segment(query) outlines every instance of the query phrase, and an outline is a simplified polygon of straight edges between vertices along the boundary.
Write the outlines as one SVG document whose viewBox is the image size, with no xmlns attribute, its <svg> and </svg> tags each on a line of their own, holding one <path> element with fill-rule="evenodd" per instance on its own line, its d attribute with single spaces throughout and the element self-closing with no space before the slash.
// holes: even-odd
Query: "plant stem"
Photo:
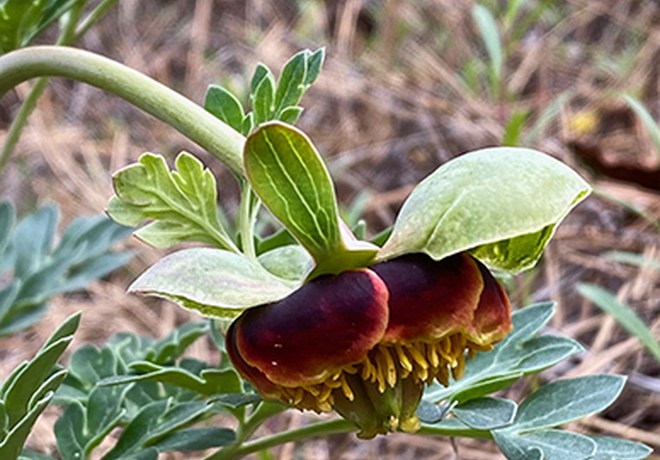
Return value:
<svg viewBox="0 0 660 460">
<path fill-rule="evenodd" d="M 23 102 L 16 116 L 12 122 L 0 154 L 0 172 L 3 170 L 16 146 L 29 117 L 36 107 L 36 103 L 47 87 L 48 82 L 48 78 L 40 78 L 30 90 L 29 94 Z M 75 42 L 78 38 L 74 32 L 85 5 L 85 1 L 78 1 L 71 10 L 67 21 L 60 34 L 57 41 L 57 45 L 69 45 Z"/>
<path fill-rule="evenodd" d="M 241 198 L 239 220 L 239 225 L 242 249 L 244 254 L 252 258 L 257 258 L 254 240 L 254 231 L 255 217 L 256 213 L 253 212 L 253 198 L 254 200 L 252 189 L 247 181 L 242 181 L 241 186 Z"/>
<path fill-rule="evenodd" d="M 225 448 L 206 458 L 206 460 L 231 460 L 240 458 L 249 454 L 273 447 L 282 444 L 294 441 L 333 434 L 351 432 L 355 430 L 355 426 L 342 419 L 337 419 L 333 420 L 317 423 L 293 430 L 262 437 L 256 440 L 245 443 L 236 447 L 232 446 Z"/>
<path fill-rule="evenodd" d="M 116 4 L 118 0 L 102 0 L 89 14 L 78 26 L 75 30 L 75 39 L 76 41 L 84 36 L 87 31 L 107 13 L 110 8 Z"/>
<path fill-rule="evenodd" d="M 335 419 L 309 425 L 304 427 L 289 431 L 278 433 L 241 444 L 226 447 L 209 456 L 204 460 L 232 460 L 285 443 L 334 434 L 354 432 L 357 428 L 352 424 L 342 419 Z M 472 429 L 464 427 L 424 425 L 415 434 L 432 436 L 461 437 L 480 439 L 493 439 L 489 431 Z"/>
<path fill-rule="evenodd" d="M 93 53 L 73 48 L 54 46 L 38 46 L 15 51 L 0 57 L 0 97 L 21 82 L 37 77 L 48 76 L 59 76 L 84 82 L 118 96 L 168 124 L 217 157 L 235 174 L 239 177 L 243 176 L 242 154 L 245 137 L 184 96 L 143 74 L 115 61 Z"/>
</svg>

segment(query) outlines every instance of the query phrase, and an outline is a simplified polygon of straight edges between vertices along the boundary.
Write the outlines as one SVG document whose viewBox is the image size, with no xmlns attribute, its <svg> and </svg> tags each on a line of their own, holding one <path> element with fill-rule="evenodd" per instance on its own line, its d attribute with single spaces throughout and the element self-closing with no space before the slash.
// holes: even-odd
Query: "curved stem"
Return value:
<svg viewBox="0 0 660 460">
<path fill-rule="evenodd" d="M 335 419 L 309 425 L 301 428 L 271 435 L 237 445 L 226 447 L 209 456 L 204 460 L 232 460 L 285 443 L 334 434 L 356 432 L 356 426 L 342 419 Z M 462 437 L 481 439 L 493 439 L 489 431 L 472 429 L 464 427 L 424 425 L 414 434 L 433 436 Z"/>
<path fill-rule="evenodd" d="M 143 74 L 115 61 L 93 53 L 73 48 L 54 46 L 39 46 L 27 48 L 12 52 L 0 57 L 0 97 L 21 82 L 37 77 L 56 76 L 68 78 L 84 82 L 118 96 L 165 122 L 220 159 L 239 177 L 243 175 L 242 154 L 245 137 L 190 100 L 175 91 Z"/>
<path fill-rule="evenodd" d="M 224 448 L 208 457 L 204 460 L 231 460 L 241 458 L 249 454 L 270 448 L 285 443 L 315 437 L 324 436 L 332 434 L 353 432 L 356 427 L 343 419 L 337 419 L 329 421 L 317 423 L 293 430 L 274 434 L 269 436 L 265 436 L 256 440 L 245 443 L 237 447 L 229 446 L 228 448 Z"/>
</svg>

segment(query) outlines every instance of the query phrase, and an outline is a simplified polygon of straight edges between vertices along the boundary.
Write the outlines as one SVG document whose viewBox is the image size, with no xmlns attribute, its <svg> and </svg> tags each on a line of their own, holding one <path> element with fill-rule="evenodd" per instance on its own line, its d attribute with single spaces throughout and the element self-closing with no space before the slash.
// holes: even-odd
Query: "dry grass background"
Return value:
<svg viewBox="0 0 660 460">
<path fill-rule="evenodd" d="M 516 308 L 535 300 L 554 299 L 559 307 L 551 328 L 584 343 L 588 352 L 542 374 L 542 381 L 603 371 L 631 376 L 621 399 L 606 412 L 570 426 L 576 431 L 609 434 L 644 442 L 660 451 L 660 365 L 630 336 L 574 290 L 578 281 L 601 285 L 633 308 L 660 335 L 660 270 L 619 263 L 602 257 L 608 251 L 629 251 L 659 260 L 660 165 L 648 134 L 619 96 L 624 90 L 637 95 L 657 118 L 660 113 L 660 4 L 652 0 L 559 0 L 532 25 L 521 40 L 505 40 L 507 55 L 502 86 L 514 96 L 495 100 L 479 89 L 471 90 L 460 73 L 470 61 L 487 56 L 470 16 L 472 1 L 426 0 L 403 2 L 391 0 L 297 1 L 121 0 L 116 8 L 78 46 L 118 59 L 201 102 L 208 84 L 219 82 L 240 91 L 259 60 L 276 69 L 299 48 L 326 46 L 328 57 L 322 76 L 303 101 L 306 110 L 300 123 L 326 155 L 344 204 L 359 198 L 372 232 L 392 224 L 398 208 L 415 183 L 443 162 L 467 150 L 500 144 L 509 117 L 518 110 L 530 110 L 532 123 L 565 90 L 573 91 L 540 136 L 528 146 L 548 152 L 580 170 L 600 192 L 579 207 L 560 228 L 538 269 L 514 279 L 512 299 Z M 22 214 L 49 200 L 60 204 L 64 223 L 77 215 L 100 213 L 111 193 L 110 172 L 133 161 L 146 149 L 171 156 L 183 148 L 199 155 L 217 174 L 221 199 L 230 210 L 236 207 L 236 191 L 230 175 L 210 156 L 166 126 L 120 101 L 84 84 L 54 80 L 30 120 L 14 157 L 0 180 L 0 194 L 14 203 Z M 7 355 L 0 364 L 0 376 L 31 355 L 57 324 L 74 311 L 83 310 L 83 322 L 74 345 L 100 343 L 114 333 L 126 330 L 159 337 L 190 316 L 172 304 L 127 296 L 123 291 L 133 277 L 164 254 L 130 241 L 141 252 L 129 268 L 91 286 L 89 292 L 54 300 L 47 317 L 31 330 L 0 342 Z M 273 451 L 276 458 L 332 459 L 405 458 L 478 460 L 502 458 L 491 444 L 396 435 L 359 443 L 351 436 L 335 436 Z M 38 449 L 52 450 L 53 411 L 41 423 L 30 443 Z M 5 130 L 18 101 L 27 94 L 28 84 L 1 100 L 0 129 Z M 264 431 L 302 425 L 314 417 L 292 412 L 265 426 Z M 506 396 L 520 398 L 540 382 L 532 379 L 515 385 Z M 211 346 L 200 342 L 191 351 L 201 358 L 216 359 Z M 633 171 L 626 181 L 611 181 L 623 167 Z"/>
</svg>

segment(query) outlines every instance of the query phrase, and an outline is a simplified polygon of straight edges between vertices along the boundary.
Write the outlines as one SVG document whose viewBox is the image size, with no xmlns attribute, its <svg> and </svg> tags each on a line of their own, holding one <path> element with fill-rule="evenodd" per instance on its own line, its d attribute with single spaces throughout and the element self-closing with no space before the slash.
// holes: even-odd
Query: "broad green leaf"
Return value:
<svg viewBox="0 0 660 460">
<path fill-rule="evenodd" d="M 246 173 L 254 190 L 269 210 L 305 248 L 317 264 L 310 277 L 341 272 L 347 269 L 367 266 L 374 256 L 378 248 L 368 243 L 354 240 L 340 221 L 334 189 L 330 176 L 319 154 L 305 134 L 293 127 L 277 122 L 273 122 L 261 126 L 249 136 L 245 147 L 244 158 Z"/>
<path fill-rule="evenodd" d="M 214 85 L 210 85 L 207 90 L 204 107 L 208 111 L 221 120 L 238 131 L 242 130 L 243 119 L 245 115 L 241 103 L 231 92 L 220 86 Z"/>
<path fill-rule="evenodd" d="M 487 397 L 472 400 L 457 406 L 452 409 L 452 413 L 469 427 L 482 430 L 490 430 L 503 427 L 512 423 L 516 414 L 517 406 L 515 402 L 504 399 Z"/>
<path fill-rule="evenodd" d="M 209 428 L 194 428 L 184 429 L 176 432 L 153 445 L 153 447 L 157 449 L 161 452 L 191 452 L 220 447 L 233 443 L 236 438 L 235 431 L 225 428 L 207 427 Z"/>
<path fill-rule="evenodd" d="M 281 112 L 278 119 L 283 122 L 292 125 L 296 123 L 302 114 L 304 110 L 302 107 L 297 106 L 293 106 L 285 109 Z"/>
<path fill-rule="evenodd" d="M 129 288 L 130 292 L 146 295 L 152 295 L 169 299 L 188 309 L 195 310 L 208 317 L 236 317 L 246 308 L 271 302 L 284 298 L 297 288 L 298 283 L 290 283 L 274 276 L 255 261 L 243 255 L 217 249 L 205 248 L 192 248 L 176 252 L 164 258 L 141 275 Z"/>
<path fill-rule="evenodd" d="M 613 375 L 595 375 L 556 381 L 543 386 L 529 397 L 521 404 L 514 424 L 505 429 L 519 433 L 550 428 L 594 414 L 606 408 L 615 401 L 621 392 L 625 383 L 625 377 Z"/>
<path fill-rule="evenodd" d="M 580 294 L 591 301 L 606 313 L 611 316 L 624 328 L 638 339 L 655 357 L 660 362 L 660 342 L 655 338 L 653 333 L 637 314 L 627 305 L 621 302 L 613 295 L 607 291 L 597 286 L 589 284 L 579 284 L 577 289 Z"/>
<path fill-rule="evenodd" d="M 313 261 L 308 252 L 303 249 L 301 245 L 287 245 L 278 247 L 274 249 L 263 253 L 258 258 L 261 265 L 274 275 L 287 280 L 302 281 L 313 267 Z"/>
<path fill-rule="evenodd" d="M 589 194 L 591 188 L 577 173 L 556 159 L 531 149 L 506 147 L 483 149 L 463 155 L 443 165 L 419 184 L 405 202 L 395 224 L 393 234 L 378 254 L 378 260 L 387 260 L 407 253 L 422 252 L 438 260 L 463 251 L 469 251 L 492 269 L 516 273 L 532 267 L 540 257 L 545 246 L 559 224 L 571 209 Z"/>
<path fill-rule="evenodd" d="M 493 432 L 494 439 L 508 460 L 586 460 L 591 459 L 596 450 L 596 443 L 586 436 L 559 430 L 548 430 L 536 432 L 525 435 L 519 435 L 504 431 L 498 430 Z"/>
<path fill-rule="evenodd" d="M 646 445 L 637 442 L 606 436 L 597 436 L 593 435 L 588 437 L 597 444 L 597 448 L 596 453 L 592 460 L 639 460 L 647 457 L 654 451 Z"/>
<path fill-rule="evenodd" d="M 124 225 L 135 226 L 146 220 L 154 220 L 135 233 L 137 237 L 157 247 L 169 247 L 185 241 L 203 242 L 236 252 L 239 251 L 221 224 L 218 216 L 216 183 L 213 175 L 197 158 L 183 151 L 177 157 L 175 162 L 177 171 L 170 171 L 163 156 L 147 153 L 143 154 L 136 163 L 119 170 L 113 175 L 113 183 L 116 195 L 111 198 L 107 211 L 111 218 Z"/>
</svg>

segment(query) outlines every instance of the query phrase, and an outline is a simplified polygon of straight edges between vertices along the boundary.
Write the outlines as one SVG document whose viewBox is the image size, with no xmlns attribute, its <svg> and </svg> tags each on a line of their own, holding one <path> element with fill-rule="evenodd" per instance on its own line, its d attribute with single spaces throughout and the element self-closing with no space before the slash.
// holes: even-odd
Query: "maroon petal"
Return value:
<svg viewBox="0 0 660 460">
<path fill-rule="evenodd" d="M 484 281 L 484 288 L 481 294 L 478 306 L 475 312 L 473 324 L 468 336 L 471 342 L 481 345 L 487 345 L 495 343 L 503 339 L 510 331 L 512 327 L 511 318 L 511 312 L 509 299 L 501 286 L 484 265 L 476 261 Z"/>
<path fill-rule="evenodd" d="M 245 370 L 245 365 L 257 369 L 258 373 L 274 384 L 291 387 L 315 384 L 333 376 L 346 367 L 363 359 L 382 338 L 388 322 L 388 294 L 386 286 L 376 274 L 369 270 L 364 269 L 345 272 L 337 276 L 319 278 L 305 285 L 283 300 L 247 310 L 234 322 L 231 337 L 235 347 L 233 360 L 237 367 L 250 381 L 254 372 Z"/>
<path fill-rule="evenodd" d="M 482 276 L 475 260 L 466 254 L 458 254 L 436 262 L 424 254 L 410 254 L 371 267 L 384 281 L 390 292 L 390 321 L 383 341 L 393 343 L 417 340 L 428 340 L 441 338 L 455 332 L 466 332 L 471 330 L 475 311 L 484 286 Z"/>
</svg>

